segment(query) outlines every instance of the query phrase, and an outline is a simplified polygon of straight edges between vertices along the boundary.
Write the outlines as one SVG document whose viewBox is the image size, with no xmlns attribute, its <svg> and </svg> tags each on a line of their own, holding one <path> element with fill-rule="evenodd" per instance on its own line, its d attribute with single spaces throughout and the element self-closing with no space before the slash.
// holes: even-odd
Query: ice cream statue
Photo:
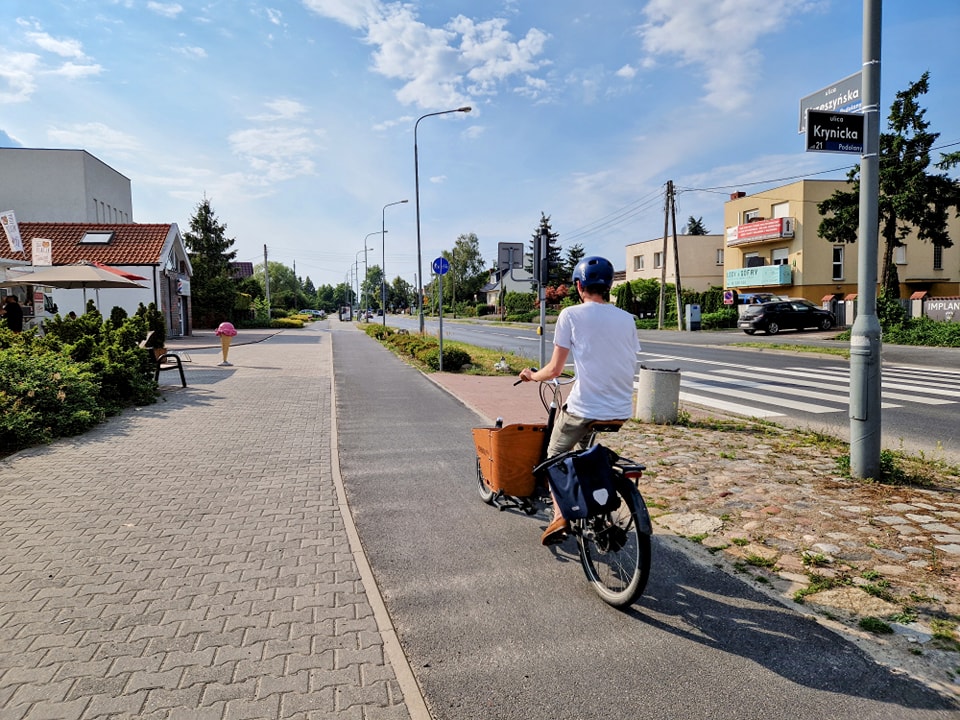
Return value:
<svg viewBox="0 0 960 720">
<path fill-rule="evenodd" d="M 221 343 L 223 361 L 218 366 L 230 366 L 233 364 L 228 361 L 228 354 L 230 345 L 233 337 L 237 335 L 237 331 L 231 322 L 222 322 L 214 333 L 220 337 Z"/>
</svg>

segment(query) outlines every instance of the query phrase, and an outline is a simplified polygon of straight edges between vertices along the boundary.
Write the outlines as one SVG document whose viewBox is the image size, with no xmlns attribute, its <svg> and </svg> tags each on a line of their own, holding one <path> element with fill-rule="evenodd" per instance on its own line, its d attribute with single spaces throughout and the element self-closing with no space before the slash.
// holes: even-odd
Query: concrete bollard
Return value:
<svg viewBox="0 0 960 720">
<path fill-rule="evenodd" d="M 662 424 L 672 424 L 677 422 L 678 416 L 680 381 L 680 369 L 669 369 L 649 368 L 640 365 L 635 418 L 641 421 Z"/>
</svg>

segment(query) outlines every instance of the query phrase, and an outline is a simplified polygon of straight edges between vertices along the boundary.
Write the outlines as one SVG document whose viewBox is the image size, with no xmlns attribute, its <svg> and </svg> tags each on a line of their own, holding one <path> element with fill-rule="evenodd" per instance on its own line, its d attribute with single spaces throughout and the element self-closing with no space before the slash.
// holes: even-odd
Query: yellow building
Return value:
<svg viewBox="0 0 960 720">
<path fill-rule="evenodd" d="M 702 292 L 712 287 L 722 287 L 724 280 L 724 235 L 678 235 L 677 240 L 681 288 Z M 676 284 L 676 265 L 672 235 L 668 240 L 665 255 L 663 237 L 627 245 L 626 250 L 626 281 L 645 279 L 662 280 L 663 267 L 666 262 L 666 282 Z"/>
<path fill-rule="evenodd" d="M 805 180 L 750 195 L 735 192 L 725 205 L 724 220 L 726 231 L 724 261 L 724 288 L 740 292 L 764 292 L 793 297 L 803 297 L 819 305 L 851 298 L 857 293 L 858 271 L 858 243 L 831 243 L 817 235 L 821 217 L 817 205 L 838 190 L 849 190 L 848 182 L 833 180 Z M 922 293 L 940 297 L 960 295 L 960 242 L 950 248 L 937 249 L 930 243 L 913 237 L 902 247 L 896 249 L 894 257 L 901 285 L 901 297 L 906 298 Z M 951 237 L 960 241 L 960 220 L 951 215 L 949 226 Z M 883 255 L 882 238 L 878 248 L 878 281 Z"/>
</svg>

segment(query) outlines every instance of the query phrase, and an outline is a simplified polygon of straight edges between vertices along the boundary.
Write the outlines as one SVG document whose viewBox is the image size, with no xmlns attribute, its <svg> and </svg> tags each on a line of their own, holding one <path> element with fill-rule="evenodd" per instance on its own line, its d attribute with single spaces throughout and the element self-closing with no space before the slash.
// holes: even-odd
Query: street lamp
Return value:
<svg viewBox="0 0 960 720">
<path fill-rule="evenodd" d="M 366 280 L 366 250 L 371 250 L 374 248 L 368 248 L 365 246 L 362 250 L 355 252 L 355 260 L 354 269 L 356 277 L 357 287 L 356 300 L 359 301 L 360 295 L 360 285 L 359 274 L 357 268 L 359 260 L 359 254 L 362 252 L 365 256 L 365 276 L 364 280 Z"/>
<path fill-rule="evenodd" d="M 423 297 L 422 284 L 422 264 L 421 241 L 420 214 L 418 157 L 417 130 L 420 121 L 428 117 L 459 112 L 469 113 L 472 109 L 469 105 L 455 109 L 425 114 L 417 119 L 415 123 L 414 136 L 415 180 L 416 213 L 418 272 L 419 281 L 418 294 L 419 331 L 422 335 L 424 331 Z"/>
<path fill-rule="evenodd" d="M 409 199 L 392 202 L 385 205 L 382 210 L 382 252 L 383 256 L 381 300 L 382 315 L 384 328 L 386 325 L 386 281 L 385 262 L 385 212 L 386 208 L 395 205 L 407 203 Z"/>
<path fill-rule="evenodd" d="M 374 231 L 376 232 L 369 233 L 365 236 L 364 241 L 365 250 L 364 253 L 365 270 L 364 281 L 364 292 L 363 305 L 366 309 L 367 304 L 366 301 L 366 286 L 368 271 L 368 265 L 366 252 L 367 250 L 371 251 L 375 248 L 366 248 L 366 244 L 369 237 L 383 233 L 380 231 Z"/>
</svg>

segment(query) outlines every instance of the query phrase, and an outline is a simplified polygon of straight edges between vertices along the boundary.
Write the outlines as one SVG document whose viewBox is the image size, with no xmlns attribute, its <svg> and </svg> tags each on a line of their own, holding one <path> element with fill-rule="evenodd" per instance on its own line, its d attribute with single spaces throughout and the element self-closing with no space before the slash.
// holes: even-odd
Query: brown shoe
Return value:
<svg viewBox="0 0 960 720">
<path fill-rule="evenodd" d="M 542 545 L 547 546 L 562 543 L 566 538 L 568 534 L 569 524 L 567 520 L 561 516 L 556 516 L 546 529 L 541 538 Z"/>
</svg>

